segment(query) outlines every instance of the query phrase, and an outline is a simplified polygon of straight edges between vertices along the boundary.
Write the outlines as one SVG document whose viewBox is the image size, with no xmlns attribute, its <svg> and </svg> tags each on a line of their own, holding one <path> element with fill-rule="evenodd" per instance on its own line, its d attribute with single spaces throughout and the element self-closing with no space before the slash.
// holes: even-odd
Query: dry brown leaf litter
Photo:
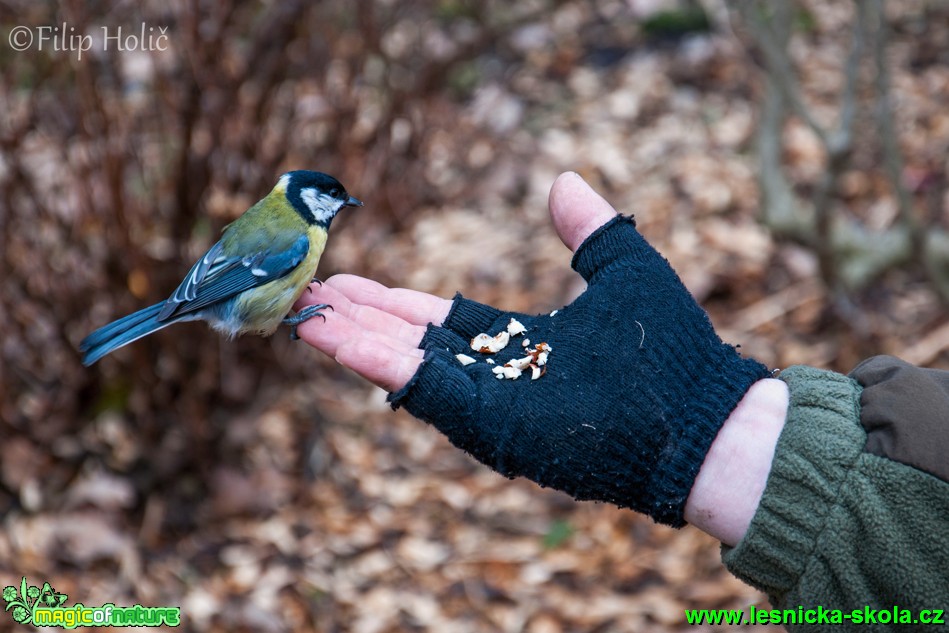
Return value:
<svg viewBox="0 0 949 633">
<path fill-rule="evenodd" d="M 0 446 L 4 530 L 0 531 L 2 576 L 43 578 L 85 604 L 180 604 L 190 630 L 447 631 L 681 631 L 683 607 L 745 607 L 764 598 L 723 571 L 715 541 L 690 528 L 676 532 L 603 504 L 578 503 L 524 481 L 508 482 L 461 455 L 432 429 L 386 407 L 382 394 L 283 338 L 221 345 L 196 328 L 164 334 L 90 373 L 79 368 L 71 346 L 87 331 L 173 287 L 180 265 L 206 248 L 213 230 L 174 214 L 179 198 L 158 178 L 172 158 L 154 130 L 128 144 L 90 118 L 58 138 L 55 84 L 44 92 L 6 91 L 4 140 L 34 111 L 50 114 L 4 150 L 4 165 L 19 157 L 44 210 L 3 174 L 4 283 L 1 298 L 0 414 L 6 439 Z M 859 336 L 827 320 L 813 253 L 774 241 L 758 224 L 752 140 L 756 123 L 757 70 L 729 32 L 662 46 L 609 30 L 631 23 L 619 3 L 569 3 L 509 36 L 514 58 L 499 49 L 489 56 L 467 98 L 439 91 L 408 103 L 392 121 L 373 116 L 384 109 L 383 91 L 361 88 L 350 102 L 347 84 L 363 69 L 385 77 L 372 64 L 334 63 L 328 84 L 308 75 L 281 79 L 273 102 L 258 102 L 264 77 L 254 77 L 235 107 L 215 91 L 240 69 L 239 47 L 220 49 L 221 73 L 202 76 L 203 107 L 229 122 L 220 137 L 203 121 L 192 143 L 190 178 L 213 174 L 204 188 L 179 190 L 189 212 L 224 222 L 252 202 L 279 167 L 324 162 L 370 205 L 337 224 L 320 273 L 345 271 L 446 296 L 461 288 L 469 298 L 528 313 L 569 303 L 583 288 L 546 216 L 547 191 L 559 171 L 576 169 L 622 211 L 635 214 L 641 231 L 666 255 L 711 314 L 724 339 L 773 366 L 806 363 L 845 371 L 869 353 L 897 353 L 915 362 L 946 366 L 944 308 L 910 270 L 893 273 L 860 299 L 870 330 Z M 944 183 L 949 142 L 949 65 L 944 60 L 945 19 L 919 23 L 919 3 L 891 1 L 893 81 L 906 176 L 918 198 L 943 195 L 937 224 L 949 219 Z M 834 119 L 835 78 L 846 52 L 847 3 L 807 3 L 817 26 L 793 47 L 806 98 L 822 121 Z M 841 186 L 850 211 L 878 227 L 892 220 L 894 204 L 866 147 Z M 793 184 L 806 191 L 820 175 L 821 149 L 805 126 L 792 120 L 785 131 Z M 148 104 L 130 95 L 105 105 L 131 134 L 144 129 Z M 397 24 L 381 49 L 403 63 L 414 51 L 397 43 L 415 31 L 411 18 Z M 619 35 L 628 52 L 610 65 L 591 62 L 595 44 Z M 40 69 L 20 56 L 5 66 L 28 71 L 4 84 L 27 86 Z M 462 26 L 427 46 L 446 50 L 466 40 Z M 108 186 L 114 176 L 132 181 L 119 205 Z M 250 117 L 258 107 L 273 123 L 228 118 L 228 106 Z M 296 39 L 291 58 L 319 59 L 319 53 Z M 69 76 L 61 79 L 64 104 L 77 91 Z M 116 250 L 112 230 L 128 237 L 127 251 Z M 115 208 L 128 210 L 130 225 L 114 219 Z M 336 119 L 338 102 L 355 108 Z M 173 139 L 174 119 L 159 122 Z M 196 55 L 193 68 L 213 68 Z"/>
</svg>

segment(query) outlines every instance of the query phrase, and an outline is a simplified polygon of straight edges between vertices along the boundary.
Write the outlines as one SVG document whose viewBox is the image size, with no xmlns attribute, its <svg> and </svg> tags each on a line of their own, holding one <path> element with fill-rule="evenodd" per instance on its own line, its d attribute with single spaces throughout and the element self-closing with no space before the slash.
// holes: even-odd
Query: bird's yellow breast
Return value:
<svg viewBox="0 0 949 633">
<path fill-rule="evenodd" d="M 304 259 L 293 271 L 281 278 L 259 287 L 245 292 L 238 298 L 236 309 L 242 316 L 243 324 L 239 333 L 256 333 L 267 336 L 273 333 L 314 278 L 320 258 L 327 242 L 327 230 L 317 224 L 307 227 L 307 234 L 309 241 L 309 249 Z"/>
</svg>

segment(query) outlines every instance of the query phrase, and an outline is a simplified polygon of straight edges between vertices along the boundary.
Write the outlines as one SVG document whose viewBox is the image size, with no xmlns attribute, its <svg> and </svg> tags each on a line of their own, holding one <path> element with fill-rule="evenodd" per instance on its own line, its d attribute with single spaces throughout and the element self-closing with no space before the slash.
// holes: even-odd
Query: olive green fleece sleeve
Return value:
<svg viewBox="0 0 949 633">
<path fill-rule="evenodd" d="M 787 421 L 776 448 L 773 465 L 759 506 L 744 538 L 733 548 L 723 547 L 723 562 L 732 573 L 768 594 L 774 608 L 795 609 L 799 606 L 849 611 L 866 607 L 913 609 L 949 609 L 949 485 L 937 477 L 889 459 L 864 452 L 866 434 L 860 423 L 860 384 L 844 375 L 807 367 L 791 367 L 779 376 L 789 386 L 790 400 Z M 820 630 L 820 626 L 809 625 L 795 630 Z M 873 624 L 860 630 L 875 630 Z"/>
</svg>

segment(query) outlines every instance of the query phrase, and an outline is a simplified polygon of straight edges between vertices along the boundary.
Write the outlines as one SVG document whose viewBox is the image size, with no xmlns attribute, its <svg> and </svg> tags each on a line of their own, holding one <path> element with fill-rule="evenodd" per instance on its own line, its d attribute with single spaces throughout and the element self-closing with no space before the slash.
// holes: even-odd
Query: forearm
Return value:
<svg viewBox="0 0 949 633">
<path fill-rule="evenodd" d="M 789 399 L 787 386 L 782 380 L 766 379 L 754 383 L 728 418 L 716 437 L 697 476 L 685 507 L 685 520 L 730 546 L 737 544 L 745 534 L 757 508 L 770 471 L 775 448 L 786 419 Z"/>
</svg>

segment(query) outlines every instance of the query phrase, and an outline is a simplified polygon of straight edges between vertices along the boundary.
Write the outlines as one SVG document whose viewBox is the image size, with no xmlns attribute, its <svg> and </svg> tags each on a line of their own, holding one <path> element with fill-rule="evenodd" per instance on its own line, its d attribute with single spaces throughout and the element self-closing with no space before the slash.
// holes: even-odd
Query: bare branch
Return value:
<svg viewBox="0 0 949 633">
<path fill-rule="evenodd" d="M 912 202 L 902 179 L 903 162 L 894 121 L 894 115 L 891 101 L 889 72 L 885 54 L 887 37 L 887 29 L 884 12 L 883 0 L 873 0 L 869 2 L 857 4 L 869 12 L 868 19 L 873 24 L 875 37 L 874 48 L 876 104 L 876 111 L 883 148 L 884 167 L 896 197 L 900 218 L 911 230 L 913 240 L 918 244 L 920 239 L 918 223 L 912 213 Z"/>
<path fill-rule="evenodd" d="M 856 89 L 866 29 L 865 4 L 857 1 L 857 16 L 852 31 L 851 46 L 844 72 L 844 87 L 840 101 L 840 114 L 837 127 L 826 137 L 822 139 L 827 157 L 827 163 L 814 195 L 814 207 L 816 234 L 815 238 L 816 250 L 823 276 L 827 284 L 839 294 L 843 290 L 838 288 L 840 271 L 839 253 L 833 234 L 835 227 L 832 213 L 833 197 L 839 178 L 848 166 L 852 149 L 853 131 L 857 108 Z"/>
<path fill-rule="evenodd" d="M 782 91 L 770 77 L 765 77 L 765 94 L 761 109 L 757 141 L 759 164 L 758 179 L 762 194 L 762 213 L 764 223 L 776 233 L 808 245 L 814 233 L 813 207 L 805 204 L 794 192 L 784 172 L 782 164 L 782 136 L 787 113 Z"/>
<path fill-rule="evenodd" d="M 796 79 L 796 74 L 787 51 L 792 26 L 792 3 L 788 0 L 777 0 L 773 2 L 742 2 L 738 5 L 751 30 L 757 44 L 764 54 L 770 77 L 775 81 L 783 96 L 791 105 L 794 114 L 800 117 L 825 146 L 828 144 L 828 133 L 817 121 L 804 103 Z M 768 17 L 768 11 L 774 12 Z"/>
<path fill-rule="evenodd" d="M 856 96 L 860 62 L 863 52 L 868 27 L 867 22 L 867 4 L 859 1 L 854 3 L 857 11 L 857 16 L 852 35 L 850 50 L 844 71 L 844 87 L 841 97 L 841 106 L 839 124 L 828 144 L 828 148 L 832 161 L 834 156 L 849 152 L 852 147 L 853 135 L 857 109 L 857 100 Z"/>
</svg>

